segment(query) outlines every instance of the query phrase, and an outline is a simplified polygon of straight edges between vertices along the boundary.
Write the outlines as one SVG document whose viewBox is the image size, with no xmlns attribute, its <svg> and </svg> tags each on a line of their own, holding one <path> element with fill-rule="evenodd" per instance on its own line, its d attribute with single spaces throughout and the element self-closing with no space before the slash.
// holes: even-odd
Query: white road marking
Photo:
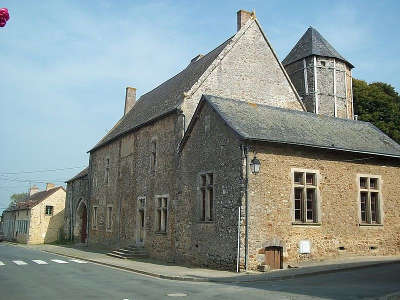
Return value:
<svg viewBox="0 0 400 300">
<path fill-rule="evenodd" d="M 74 262 L 81 264 L 85 264 L 89 262 L 85 261 L 76 259 L 72 259 L 69 261 Z"/>
<path fill-rule="evenodd" d="M 6 265 L 4 263 L 0 261 L 0 266 Z"/>
<path fill-rule="evenodd" d="M 184 293 L 170 293 L 172 294 L 167 294 L 168 297 L 185 297 L 188 295 Z"/>
<path fill-rule="evenodd" d="M 52 261 L 60 264 L 67 264 L 68 262 L 61 260 L 56 259 L 52 259 Z"/>
<path fill-rule="evenodd" d="M 27 263 L 23 261 L 17 260 L 12 262 L 16 263 L 14 264 L 21 265 L 27 265 Z"/>
<path fill-rule="evenodd" d="M 38 264 L 48 264 L 48 263 L 42 260 L 31 260 L 34 262 Z"/>
</svg>

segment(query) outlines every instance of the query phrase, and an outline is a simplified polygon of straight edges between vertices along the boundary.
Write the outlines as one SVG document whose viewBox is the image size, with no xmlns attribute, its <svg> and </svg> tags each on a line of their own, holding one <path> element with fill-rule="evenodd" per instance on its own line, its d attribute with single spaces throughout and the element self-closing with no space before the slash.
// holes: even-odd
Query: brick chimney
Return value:
<svg viewBox="0 0 400 300">
<path fill-rule="evenodd" d="M 33 185 L 30 189 L 29 196 L 31 196 L 38 192 L 39 192 L 39 188 L 35 185 Z"/>
<path fill-rule="evenodd" d="M 124 111 L 124 115 L 126 115 L 132 108 L 135 105 L 136 101 L 136 88 L 128 87 L 126 89 L 125 106 Z"/>
<path fill-rule="evenodd" d="M 246 22 L 251 18 L 255 16 L 255 11 L 251 12 L 243 10 L 239 10 L 237 13 L 237 31 L 239 31 Z"/>
<path fill-rule="evenodd" d="M 55 186 L 55 184 L 51 183 L 46 183 L 46 191 L 47 191 L 54 188 Z"/>
</svg>

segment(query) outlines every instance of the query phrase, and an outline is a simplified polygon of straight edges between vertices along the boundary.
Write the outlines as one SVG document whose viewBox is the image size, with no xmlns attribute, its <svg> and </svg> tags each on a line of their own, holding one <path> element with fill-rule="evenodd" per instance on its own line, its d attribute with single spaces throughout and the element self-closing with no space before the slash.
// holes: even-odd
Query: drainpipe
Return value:
<svg viewBox="0 0 400 300">
<path fill-rule="evenodd" d="M 245 160 L 245 175 L 244 182 L 245 206 L 245 271 L 249 270 L 248 269 L 248 240 L 249 232 L 248 228 L 249 212 L 248 181 L 248 177 L 250 170 L 248 154 L 249 149 L 248 146 L 246 146 L 242 145 L 242 156 Z"/>
<path fill-rule="evenodd" d="M 239 204 L 238 209 L 238 221 L 237 230 L 238 234 L 237 235 L 237 259 L 236 272 L 239 273 L 240 271 L 240 236 L 241 232 L 240 231 L 241 213 L 241 207 Z"/>
</svg>

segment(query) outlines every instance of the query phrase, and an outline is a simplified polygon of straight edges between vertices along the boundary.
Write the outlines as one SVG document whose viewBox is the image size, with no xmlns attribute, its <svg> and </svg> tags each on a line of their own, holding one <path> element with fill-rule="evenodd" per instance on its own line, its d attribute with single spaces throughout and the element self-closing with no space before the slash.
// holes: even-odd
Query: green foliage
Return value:
<svg viewBox="0 0 400 300">
<path fill-rule="evenodd" d="M 359 116 L 359 120 L 367 121 L 372 123 L 381 130 L 397 142 L 400 143 L 400 96 L 390 84 L 379 82 L 369 84 L 365 81 L 359 80 L 353 78 L 353 94 L 355 113 Z"/>
<path fill-rule="evenodd" d="M 10 196 L 10 205 L 8 206 L 12 206 L 19 202 L 22 202 L 28 199 L 28 194 L 26 193 L 17 193 Z"/>
</svg>

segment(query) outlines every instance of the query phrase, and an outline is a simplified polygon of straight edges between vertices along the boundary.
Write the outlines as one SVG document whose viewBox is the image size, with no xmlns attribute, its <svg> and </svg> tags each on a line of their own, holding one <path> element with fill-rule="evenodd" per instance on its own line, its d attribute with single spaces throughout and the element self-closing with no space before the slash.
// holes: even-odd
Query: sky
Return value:
<svg viewBox="0 0 400 300">
<path fill-rule="evenodd" d="M 255 10 L 256 16 L 279 57 L 282 61 L 310 25 L 316 28 L 334 47 L 338 52 L 355 66 L 353 77 L 370 82 L 381 81 L 391 84 L 400 92 L 399 69 L 400 37 L 400 22 L 398 16 L 400 1 L 369 1 L 365 0 L 341 1 L 282 0 L 274 1 L 195 1 L 71 0 L 66 1 L 58 0 L 29 1 L 19 0 L 0 0 L 0 8 L 7 7 L 11 16 L 6 26 L 0 29 L 0 212 L 9 205 L 11 194 L 29 191 L 29 186 L 34 184 L 44 190 L 46 181 L 65 186 L 64 181 L 72 177 L 87 165 L 89 157 L 87 153 L 123 115 L 125 88 L 129 86 L 137 88 L 138 97 L 154 88 L 186 67 L 193 56 L 209 52 L 236 32 L 236 11 L 240 9 Z"/>
</svg>

